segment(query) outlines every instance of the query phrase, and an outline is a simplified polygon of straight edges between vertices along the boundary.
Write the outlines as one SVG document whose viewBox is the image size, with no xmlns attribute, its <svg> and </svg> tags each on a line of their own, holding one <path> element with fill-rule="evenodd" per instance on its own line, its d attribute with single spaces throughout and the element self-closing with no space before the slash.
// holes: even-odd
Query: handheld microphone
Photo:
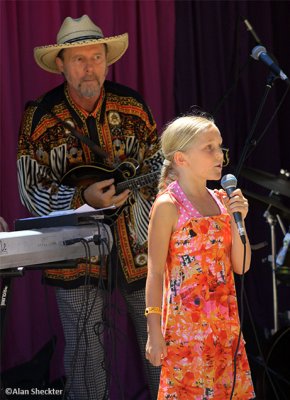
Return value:
<svg viewBox="0 0 290 400">
<path fill-rule="evenodd" d="M 236 189 L 237 185 L 237 180 L 235 176 L 231 174 L 227 174 L 222 177 L 221 181 L 221 185 L 222 187 L 226 192 L 229 198 L 231 197 L 231 193 Z M 238 230 L 241 240 L 243 244 L 246 244 L 246 236 L 244 227 L 242 221 L 242 217 L 240 212 L 234 212 L 233 214 L 235 222 L 236 222 Z"/>
<path fill-rule="evenodd" d="M 244 22 L 247 28 L 247 29 L 252 35 L 255 41 L 259 44 L 261 44 L 261 42 L 255 31 L 249 21 L 245 18 L 243 18 L 243 22 Z"/>
<path fill-rule="evenodd" d="M 269 67 L 272 72 L 277 76 L 283 80 L 289 85 L 290 85 L 290 81 L 286 74 L 282 71 L 282 70 L 274 61 L 267 52 L 266 48 L 263 46 L 257 46 L 253 48 L 251 56 L 256 60 L 260 60 Z"/>
</svg>

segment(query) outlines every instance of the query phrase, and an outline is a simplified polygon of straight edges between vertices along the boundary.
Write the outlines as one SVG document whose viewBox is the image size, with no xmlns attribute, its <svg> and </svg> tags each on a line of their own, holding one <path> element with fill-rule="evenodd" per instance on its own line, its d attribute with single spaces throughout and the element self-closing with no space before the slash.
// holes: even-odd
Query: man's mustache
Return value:
<svg viewBox="0 0 290 400">
<path fill-rule="evenodd" d="M 81 83 L 91 81 L 97 81 L 99 85 L 100 83 L 100 81 L 98 77 L 96 76 L 88 76 L 86 77 L 81 79 Z"/>
</svg>

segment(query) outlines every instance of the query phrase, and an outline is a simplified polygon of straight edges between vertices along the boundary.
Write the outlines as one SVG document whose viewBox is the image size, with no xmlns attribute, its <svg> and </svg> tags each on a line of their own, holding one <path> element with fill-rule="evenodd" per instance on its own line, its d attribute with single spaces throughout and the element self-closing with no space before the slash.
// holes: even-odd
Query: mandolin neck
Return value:
<svg viewBox="0 0 290 400">
<path fill-rule="evenodd" d="M 118 194 L 122 192 L 127 189 L 134 190 L 139 189 L 148 185 L 152 183 L 156 180 L 160 173 L 159 171 L 155 171 L 155 172 L 129 179 L 129 180 L 118 183 L 117 182 L 116 189 L 116 194 Z"/>
</svg>

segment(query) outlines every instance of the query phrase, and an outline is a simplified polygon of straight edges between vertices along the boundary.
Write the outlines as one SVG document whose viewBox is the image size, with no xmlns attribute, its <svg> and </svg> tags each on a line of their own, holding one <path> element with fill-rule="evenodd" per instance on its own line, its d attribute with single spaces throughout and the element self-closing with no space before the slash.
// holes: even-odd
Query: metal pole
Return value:
<svg viewBox="0 0 290 400">
<path fill-rule="evenodd" d="M 278 330 L 278 305 L 277 292 L 276 271 L 276 245 L 275 232 L 275 228 L 274 224 L 271 224 L 271 238 L 272 258 L 271 262 L 272 276 L 273 296 L 273 304 L 274 324 L 274 328 L 272 332 L 274 335 Z"/>
<path fill-rule="evenodd" d="M 274 328 L 272 331 L 273 335 L 274 334 L 278 331 L 278 307 L 277 292 L 276 271 L 276 247 L 275 226 L 277 221 L 275 217 L 272 216 L 268 210 L 264 213 L 265 217 L 270 226 L 271 234 L 271 265 L 272 277 L 273 299 L 273 316 Z"/>
</svg>

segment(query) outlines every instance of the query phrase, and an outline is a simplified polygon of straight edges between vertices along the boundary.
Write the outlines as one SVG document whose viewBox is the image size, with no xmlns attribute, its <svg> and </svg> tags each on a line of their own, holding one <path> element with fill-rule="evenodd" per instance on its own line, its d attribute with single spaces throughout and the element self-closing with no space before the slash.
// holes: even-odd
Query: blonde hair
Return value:
<svg viewBox="0 0 290 400">
<path fill-rule="evenodd" d="M 174 166 L 174 154 L 178 151 L 186 151 L 191 145 L 197 134 L 213 126 L 214 126 L 214 119 L 209 115 L 204 113 L 199 115 L 191 115 L 179 117 L 168 124 L 162 134 L 161 139 L 161 146 L 164 157 L 164 162 L 161 171 L 158 188 L 160 191 L 165 189 L 169 184 L 177 178 L 176 172 Z"/>
</svg>

